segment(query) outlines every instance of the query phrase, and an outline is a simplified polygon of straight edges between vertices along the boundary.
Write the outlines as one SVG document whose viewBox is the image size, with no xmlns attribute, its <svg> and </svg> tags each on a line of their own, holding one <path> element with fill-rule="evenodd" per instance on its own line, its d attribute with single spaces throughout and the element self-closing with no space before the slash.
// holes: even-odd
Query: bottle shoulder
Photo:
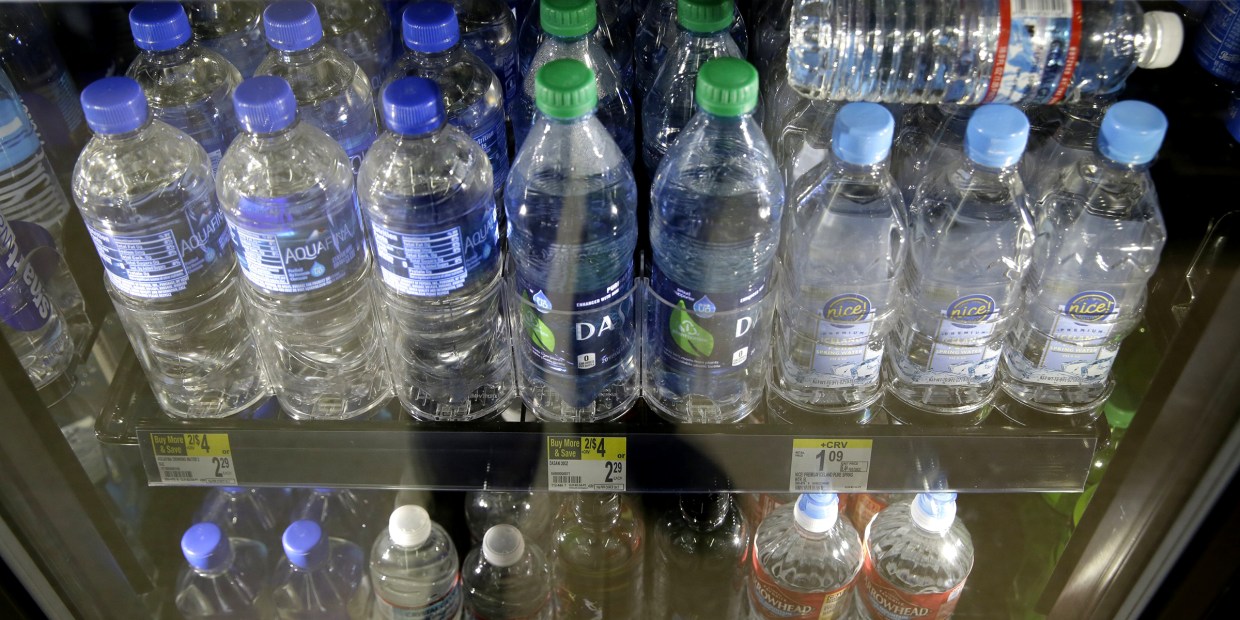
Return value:
<svg viewBox="0 0 1240 620">
<path fill-rule="evenodd" d="M 285 54 L 274 50 L 270 51 L 255 71 L 255 75 L 269 75 L 283 78 L 289 83 L 300 105 L 305 105 L 338 95 L 349 90 L 365 93 L 370 98 L 369 79 L 355 61 L 334 47 L 325 45 L 309 54 Z"/>
<path fill-rule="evenodd" d="M 661 193 L 671 191 L 688 192 L 706 195 L 758 195 L 771 204 L 782 204 L 785 197 L 784 183 L 773 154 L 760 129 L 750 116 L 739 121 L 721 122 L 699 111 L 680 134 L 666 154 L 657 171 L 652 191 L 657 201 Z"/>
<path fill-rule="evenodd" d="M 453 126 L 446 126 L 433 136 L 412 139 L 385 132 L 370 147 L 357 175 L 358 197 L 364 206 L 377 205 L 385 199 L 415 199 L 437 205 L 453 201 L 475 202 L 479 197 L 492 191 L 492 170 L 485 152 L 468 136 Z"/>
<path fill-rule="evenodd" d="M 211 186 L 211 162 L 202 146 L 186 134 L 158 120 L 153 120 L 147 127 L 131 138 L 120 140 L 96 136 L 89 141 L 77 161 L 73 175 L 72 188 L 75 199 L 79 205 L 106 203 L 114 206 L 139 201 L 154 194 L 167 191 L 171 188 L 185 188 L 203 185 Z"/>
<path fill-rule="evenodd" d="M 277 139 L 245 133 L 240 134 L 232 143 L 218 166 L 217 183 L 221 201 L 227 205 L 235 204 L 241 196 L 271 198 L 302 193 L 325 194 L 352 193 L 354 179 L 347 155 L 338 143 L 321 130 L 306 123 L 300 121 L 290 134 Z"/>
<path fill-rule="evenodd" d="M 592 115 L 583 121 L 567 123 L 552 120 L 538 112 L 529 134 L 513 162 L 507 185 L 509 191 L 524 192 L 587 194 L 620 185 L 636 199 L 636 185 L 632 170 L 616 143 L 598 118 Z"/>
<path fill-rule="evenodd" d="M 126 70 L 126 75 L 140 84 L 152 106 L 157 108 L 179 106 L 195 102 L 223 90 L 223 95 L 228 96 L 241 81 L 242 75 L 229 61 L 215 51 L 195 44 L 189 49 L 174 56 L 148 53 L 140 53 Z"/>
</svg>

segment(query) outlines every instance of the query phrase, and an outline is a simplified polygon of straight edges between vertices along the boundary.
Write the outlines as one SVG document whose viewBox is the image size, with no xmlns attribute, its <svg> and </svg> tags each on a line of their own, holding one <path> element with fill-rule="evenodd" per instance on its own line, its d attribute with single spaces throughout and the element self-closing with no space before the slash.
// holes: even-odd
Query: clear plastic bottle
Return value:
<svg viewBox="0 0 1240 620">
<path fill-rule="evenodd" d="M 539 547 L 526 541 L 519 529 L 511 525 L 494 525 L 485 532 L 480 546 L 470 551 L 463 564 L 462 577 L 464 596 L 464 618 L 471 620 L 552 620 L 554 608 L 551 602 L 551 581 L 547 561 Z"/>
<path fill-rule="evenodd" d="M 232 487 L 216 487 L 208 491 L 201 505 L 194 515 L 194 521 L 198 523 L 209 522 L 219 526 L 228 537 L 241 538 L 263 543 L 269 550 L 279 546 L 280 526 L 286 522 L 287 513 L 272 505 L 264 491 L 256 488 Z"/>
<path fill-rule="evenodd" d="M 261 620 L 271 615 L 270 599 L 267 584 L 268 554 L 266 546 L 260 542 L 240 537 L 229 537 L 216 523 L 197 523 L 186 530 L 181 540 L 181 549 L 188 565 L 182 569 L 177 581 L 175 601 L 177 611 L 187 620 L 209 620 L 223 618 L 242 620 Z"/>
<path fill-rule="evenodd" d="M 638 22 L 634 42 L 635 87 L 633 92 L 642 93 L 649 92 L 668 54 L 676 46 L 680 28 L 678 17 L 680 7 L 679 0 L 648 0 Z M 745 57 L 748 49 L 748 38 L 745 22 L 732 1 L 728 1 L 724 11 L 731 9 L 734 16 L 726 28 L 739 52 L 738 57 Z"/>
<path fill-rule="evenodd" d="M 517 38 L 517 25 L 514 14 L 503 0 L 452 0 L 459 23 L 460 37 L 464 46 L 484 62 L 499 79 L 507 112 L 517 100 L 521 83 L 518 59 Z"/>
<path fill-rule="evenodd" d="M 1177 14 L 1159 11 L 1144 13 L 1136 1 L 1027 3 L 1022 0 L 1003 0 L 986 4 L 961 3 L 950 0 L 881 2 L 873 0 L 799 0 L 793 5 L 788 63 L 789 80 L 797 90 L 812 98 L 917 103 L 1056 103 L 1115 88 L 1138 67 L 1150 69 L 1170 66 L 1179 54 L 1184 29 Z M 935 33 L 932 45 L 926 33 Z"/>
<path fill-rule="evenodd" d="M 643 599 L 644 553 L 643 541 L 644 525 L 637 518 L 627 496 L 602 493 L 582 493 L 573 496 L 557 521 L 552 551 L 552 574 L 554 582 L 555 617 L 564 620 L 592 619 L 609 620 L 633 620 L 644 618 Z"/>
<path fill-rule="evenodd" d="M 596 3 L 596 16 L 597 28 L 590 31 L 588 36 L 614 61 L 622 88 L 631 94 L 633 85 L 633 42 L 626 14 L 632 10 L 628 0 L 601 0 Z M 531 67 L 536 53 L 549 36 L 543 27 L 541 13 L 542 9 L 540 0 L 532 0 L 529 13 L 524 20 L 519 22 L 518 45 L 520 74 L 525 81 L 535 72 Z M 579 4 L 575 1 L 567 4 Z"/>
<path fill-rule="evenodd" d="M 387 14 L 377 0 L 319 0 L 317 7 L 327 44 L 348 56 L 360 67 L 368 79 L 373 93 L 372 98 L 377 95 L 394 59 L 394 46 L 392 28 Z"/>
<path fill-rule="evenodd" d="M 343 149 L 320 129 L 297 120 L 296 100 L 288 83 L 276 76 L 253 77 L 238 87 L 234 100 L 244 133 L 231 145 L 221 165 L 217 188 L 245 281 L 244 289 L 248 315 L 267 375 L 284 409 L 294 418 L 337 419 L 360 416 L 390 397 L 390 380 L 386 370 L 363 228 L 355 204 L 352 171 Z"/>
<path fill-rule="evenodd" d="M 245 78 L 251 77 L 268 52 L 264 38 L 262 22 L 262 4 L 245 0 L 227 0 L 210 2 L 186 2 L 184 6 L 188 14 L 196 40 L 204 47 L 215 51 L 230 61 Z"/>
<path fill-rule="evenodd" d="M 424 77 L 436 81 L 444 97 L 448 122 L 461 129 L 483 148 L 491 164 L 495 195 L 500 196 L 509 172 L 509 160 L 505 121 L 505 98 L 501 82 L 485 63 L 462 45 L 456 10 L 449 3 L 432 1 L 410 4 L 402 14 L 403 39 L 408 52 L 394 65 L 387 84 L 403 77 Z"/>
<path fill-rule="evenodd" d="M 105 78 L 85 88 L 81 100 L 87 122 L 96 134 L 79 157 L 73 180 L 73 196 L 105 268 L 109 294 L 160 406 L 171 415 L 181 417 L 222 417 L 244 410 L 269 395 L 243 311 L 235 259 L 211 176 L 211 161 L 202 147 L 181 132 L 153 118 L 140 85 L 128 78 Z"/>
<path fill-rule="evenodd" d="M 904 204 L 886 166 L 895 123 L 891 114 L 879 104 L 856 102 L 844 105 L 835 118 L 831 142 L 833 156 L 793 189 L 795 204 L 786 215 L 780 255 L 774 353 L 770 386 L 771 392 L 809 412 L 831 415 L 850 415 L 867 410 L 881 395 L 880 370 L 885 340 L 898 304 L 898 286 L 903 275 L 906 229 Z"/>
<path fill-rule="evenodd" d="M 637 92 L 644 93 L 642 108 L 642 140 L 643 160 L 649 174 L 653 177 L 658 170 L 660 163 L 680 133 L 696 114 L 695 93 L 698 72 L 708 60 L 724 57 L 743 58 L 743 53 L 728 32 L 733 0 L 678 0 L 680 4 L 677 11 L 677 35 L 648 88 L 638 87 Z M 755 76 L 755 102 L 757 98 L 757 80 Z"/>
<path fill-rule="evenodd" d="M 263 15 L 265 33 L 272 50 L 255 71 L 255 76 L 274 75 L 288 81 L 297 99 L 299 116 L 302 121 L 318 127 L 338 142 L 348 156 L 353 172 L 357 173 L 366 152 L 377 137 L 378 128 L 370 83 L 365 72 L 347 55 L 323 41 L 323 31 L 317 9 L 309 0 L 286 0 L 268 5 Z"/>
<path fill-rule="evenodd" d="M 597 28 L 597 13 L 594 0 L 545 0 L 540 4 L 541 22 L 548 35 L 537 50 L 526 73 L 519 101 L 513 109 L 512 120 L 516 144 L 519 150 L 531 128 L 536 111 L 535 96 L 537 70 L 551 61 L 568 58 L 580 61 L 594 72 L 598 91 L 598 104 L 596 116 L 607 130 L 630 164 L 635 163 L 636 149 L 634 132 L 635 114 L 631 99 L 617 64 L 593 34 Z"/>
<path fill-rule="evenodd" d="M 1045 215 L 1039 225 L 1032 266 L 1025 284 L 1024 307 L 1008 337 L 1001 378 L 1006 395 L 1043 413 L 1066 415 L 1090 411 L 1093 416 L 1114 387 L 1109 371 L 1123 339 L 1138 326 L 1144 309 L 1147 280 L 1154 274 L 1167 233 L 1148 171 L 1167 129 L 1167 119 L 1156 107 L 1136 100 L 1113 104 L 1103 117 L 1095 152 L 1047 180 L 1048 192 L 1038 209 Z"/>
<path fill-rule="evenodd" d="M 566 421 L 601 421 L 624 413 L 638 396 L 636 315 L 633 256 L 637 241 L 636 186 L 630 166 L 596 115 L 597 93 L 593 71 L 577 60 L 562 59 L 543 65 L 536 77 L 538 111 L 532 130 L 516 160 L 504 194 L 508 223 L 508 248 L 515 267 L 516 292 L 512 310 L 523 402 L 541 418 Z"/>
<path fill-rule="evenodd" d="M 894 503 L 878 514 L 865 530 L 866 555 L 861 580 L 856 590 L 859 607 L 871 617 L 898 620 L 933 617 L 946 620 L 951 617 L 974 561 L 973 543 L 965 525 L 956 518 L 956 494 L 948 492 L 920 493 L 913 500 Z"/>
<path fill-rule="evenodd" d="M 455 620 L 461 617 L 463 598 L 457 551 L 451 539 L 440 525 L 433 522 L 424 508 L 414 505 L 403 505 L 392 512 L 387 527 L 376 540 L 370 554 L 370 573 L 375 593 L 375 620 L 394 620 L 412 618 L 431 620 Z"/>
<path fill-rule="evenodd" d="M 48 293 L 38 273 L 37 265 L 28 259 L 19 244 L 18 238 L 2 214 L 0 214 L 0 331 L 37 390 L 58 381 L 72 384 L 72 379 L 65 376 L 74 365 L 75 348 L 73 338 L 63 317 Z"/>
<path fill-rule="evenodd" d="M 892 162 L 892 173 L 906 203 L 910 207 L 917 188 L 927 177 L 945 167 L 957 165 L 964 156 L 964 140 L 968 121 L 976 107 L 948 104 L 928 105 L 919 106 L 905 118 L 893 145 Z"/>
<path fill-rule="evenodd" d="M 215 172 L 224 153 L 239 131 L 231 100 L 232 91 L 241 81 L 241 74 L 225 57 L 194 42 L 189 21 L 181 5 L 173 2 L 144 2 L 136 5 L 128 14 L 135 44 L 142 50 L 126 71 L 126 75 L 139 83 L 146 95 L 155 118 L 183 131 L 205 148 Z"/>
<path fill-rule="evenodd" d="M 465 517 L 473 542 L 480 542 L 486 531 L 499 524 L 513 525 L 523 532 L 526 540 L 543 547 L 548 546 L 551 540 L 551 529 L 558 502 L 548 492 L 519 492 L 477 491 L 466 494 Z"/>
<path fill-rule="evenodd" d="M 388 318 L 384 325 L 389 366 L 398 398 L 419 419 L 466 421 L 490 415 L 506 407 L 515 394 L 511 352 L 503 311 L 502 260 L 490 166 L 482 149 L 459 129 L 447 125 L 441 91 L 433 81 L 423 78 L 403 78 L 390 84 L 383 93 L 383 119 L 388 131 L 377 141 L 358 176 L 358 201 L 368 217 L 370 239 L 379 270 L 377 294 Z"/>
<path fill-rule="evenodd" d="M 886 359 L 887 397 L 883 408 L 902 422 L 975 423 L 987 414 L 996 389 L 995 375 L 1006 335 L 1020 306 L 1021 283 L 1031 258 L 1033 232 L 1023 186 L 1017 167 L 1025 146 L 1029 125 L 1023 113 L 1011 106 L 992 104 L 978 108 L 969 120 L 965 140 L 966 157 L 959 165 L 941 169 L 921 183 L 910 206 L 909 262 L 901 288 L 901 312 L 888 343 Z"/>
<path fill-rule="evenodd" d="M 646 334 L 645 397 L 661 414 L 682 422 L 734 422 L 747 416 L 761 400 L 766 379 L 771 329 L 771 288 L 785 197 L 783 183 L 772 153 L 752 115 L 759 95 L 756 69 L 738 57 L 707 61 L 697 79 L 698 112 L 668 153 L 653 183 L 650 230 L 653 261 Z"/>
<path fill-rule="evenodd" d="M 727 493 L 681 494 L 678 499 L 678 506 L 664 514 L 655 524 L 652 535 L 651 598 L 648 617 L 670 620 L 708 620 L 739 617 L 750 546 L 750 531 L 733 496 Z"/>
<path fill-rule="evenodd" d="M 847 617 L 852 607 L 852 587 L 861 570 L 864 552 L 860 536 L 848 519 L 839 518 L 837 495 L 833 493 L 801 495 L 795 504 L 781 506 L 761 523 L 754 537 L 752 567 L 748 583 L 748 617 L 753 619 L 778 618 L 809 618 L 833 620 Z"/>
<path fill-rule="evenodd" d="M 375 523 L 376 517 L 381 518 L 371 491 L 348 489 L 311 488 L 305 490 L 297 500 L 288 518 L 292 521 L 307 519 L 315 521 L 324 527 L 329 534 L 352 541 L 367 550 L 375 538 L 377 530 Z"/>
<path fill-rule="evenodd" d="M 768 116 L 763 125 L 774 151 L 786 185 L 790 192 L 809 171 L 829 157 L 832 130 L 836 115 L 843 104 L 839 102 L 814 100 L 795 95 L 783 112 L 772 110 L 775 106 L 769 104 L 764 111 Z M 772 114 L 782 114 L 781 120 L 773 120 Z"/>
<path fill-rule="evenodd" d="M 300 620 L 304 618 L 330 618 L 344 620 L 370 620 L 372 602 L 371 583 L 367 574 L 365 553 L 362 548 L 350 541 L 332 536 L 314 521 L 302 520 L 291 523 L 282 536 L 284 558 L 278 563 L 272 576 L 272 598 L 277 620 Z"/>
<path fill-rule="evenodd" d="M 71 206 L 57 180 L 57 172 L 52 168 L 34 124 L 24 110 L 18 94 L 4 71 L 0 69 L 0 127 L 5 128 L 0 140 L 0 215 L 11 221 L 24 221 L 43 227 L 51 233 L 58 245 L 61 241 L 63 221 Z"/>
</svg>

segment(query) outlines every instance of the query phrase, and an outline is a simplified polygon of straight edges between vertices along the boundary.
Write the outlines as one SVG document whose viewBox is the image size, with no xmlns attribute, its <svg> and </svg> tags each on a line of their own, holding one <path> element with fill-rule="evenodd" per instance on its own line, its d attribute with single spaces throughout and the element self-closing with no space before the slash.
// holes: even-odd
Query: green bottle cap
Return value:
<svg viewBox="0 0 1240 620">
<path fill-rule="evenodd" d="M 543 30 L 551 36 L 568 38 L 583 36 L 591 32 L 597 24 L 596 0 L 542 0 L 540 4 L 540 23 Z"/>
<path fill-rule="evenodd" d="M 678 0 L 677 7 L 677 17 L 679 25 L 692 32 L 705 33 L 712 33 L 728 29 L 733 22 L 734 8 L 733 0 Z"/>
<path fill-rule="evenodd" d="M 553 118 L 566 119 L 577 118 L 594 111 L 598 100 L 595 73 L 578 59 L 561 59 L 547 63 L 538 70 L 535 77 L 535 100 L 537 108 L 545 114 Z"/>
<path fill-rule="evenodd" d="M 752 111 L 757 106 L 759 87 L 759 78 L 756 69 L 745 60 L 729 57 L 711 59 L 702 65 L 696 83 L 696 102 L 706 112 L 720 116 L 739 116 Z"/>
</svg>

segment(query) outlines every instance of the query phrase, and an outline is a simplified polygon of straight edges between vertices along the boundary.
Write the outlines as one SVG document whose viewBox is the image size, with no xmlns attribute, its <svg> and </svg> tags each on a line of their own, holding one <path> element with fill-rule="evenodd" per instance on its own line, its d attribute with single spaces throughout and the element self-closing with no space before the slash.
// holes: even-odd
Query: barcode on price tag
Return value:
<svg viewBox="0 0 1240 620">
<path fill-rule="evenodd" d="M 603 436 L 548 436 L 548 489 L 553 491 L 626 491 L 627 470 L 627 441 L 625 437 Z"/>
<path fill-rule="evenodd" d="M 793 439 L 789 490 L 793 492 L 831 492 L 867 490 L 873 440 L 869 439 Z"/>
<path fill-rule="evenodd" d="M 237 479 L 228 436 L 223 433 L 152 433 L 151 438 L 153 455 L 159 471 L 161 481 L 165 483 L 207 483 L 237 485 Z"/>
</svg>

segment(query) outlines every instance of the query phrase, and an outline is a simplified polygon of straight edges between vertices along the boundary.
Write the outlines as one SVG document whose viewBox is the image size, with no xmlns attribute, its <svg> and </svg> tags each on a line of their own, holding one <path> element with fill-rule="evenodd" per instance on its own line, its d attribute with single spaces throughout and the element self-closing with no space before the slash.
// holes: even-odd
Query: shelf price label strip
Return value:
<svg viewBox="0 0 1240 620">
<path fill-rule="evenodd" d="M 548 489 L 552 491 L 627 491 L 627 438 L 611 436 L 576 436 L 555 435 L 547 437 Z"/>
<path fill-rule="evenodd" d="M 154 459 L 163 483 L 205 483 L 237 485 L 237 478 L 228 435 L 224 433 L 152 433 L 150 437 Z"/>
<path fill-rule="evenodd" d="M 868 487 L 873 439 L 866 439 L 793 438 L 789 491 L 795 492 L 821 492 L 866 491 Z"/>
</svg>

